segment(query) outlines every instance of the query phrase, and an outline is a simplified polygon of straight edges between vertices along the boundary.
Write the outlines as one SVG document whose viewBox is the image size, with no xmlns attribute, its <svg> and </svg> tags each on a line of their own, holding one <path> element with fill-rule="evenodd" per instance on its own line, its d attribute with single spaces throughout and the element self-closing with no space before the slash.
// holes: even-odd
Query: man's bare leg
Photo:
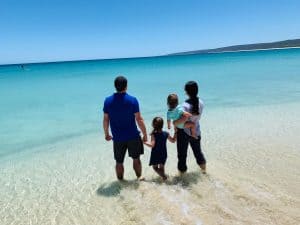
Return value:
<svg viewBox="0 0 300 225">
<path fill-rule="evenodd" d="M 135 172 L 138 179 L 140 180 L 144 179 L 142 177 L 142 167 L 141 162 L 139 158 L 135 159 L 133 159 L 133 168 Z"/>
<path fill-rule="evenodd" d="M 115 168 L 117 177 L 119 180 L 123 180 L 124 172 L 124 167 L 122 163 L 117 163 Z"/>
</svg>

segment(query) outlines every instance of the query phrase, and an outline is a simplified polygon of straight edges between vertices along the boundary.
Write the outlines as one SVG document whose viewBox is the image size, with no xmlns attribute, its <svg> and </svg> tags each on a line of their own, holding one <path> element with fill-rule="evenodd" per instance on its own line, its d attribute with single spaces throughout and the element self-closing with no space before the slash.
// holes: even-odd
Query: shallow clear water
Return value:
<svg viewBox="0 0 300 225">
<path fill-rule="evenodd" d="M 299 142 L 298 137 L 300 129 L 300 49 L 279 50 L 165 57 L 26 65 L 24 70 L 17 66 L 0 66 L 0 73 L 0 212 L 2 224 L 295 224 L 299 221 L 300 193 L 297 188 L 300 184 Z M 124 74 L 129 80 L 129 93 L 138 97 L 149 130 L 150 120 L 157 115 L 164 116 L 166 111 L 166 96 L 171 92 L 176 92 L 184 100 L 183 86 L 187 80 L 199 81 L 201 98 L 205 101 L 205 110 L 202 118 L 203 148 L 208 160 L 208 176 L 201 175 L 192 157 L 189 157 L 189 173 L 182 177 L 176 176 L 176 150 L 174 145 L 169 145 L 169 157 L 166 168 L 170 176 L 168 183 L 162 185 L 148 166 L 149 151 L 143 156 L 144 174 L 148 181 L 141 183 L 135 182 L 130 159 L 126 159 L 126 177 L 129 181 L 124 184 L 116 183 L 113 167 L 112 144 L 104 142 L 101 128 L 102 104 L 105 97 L 113 92 L 113 79 L 118 74 Z"/>
</svg>

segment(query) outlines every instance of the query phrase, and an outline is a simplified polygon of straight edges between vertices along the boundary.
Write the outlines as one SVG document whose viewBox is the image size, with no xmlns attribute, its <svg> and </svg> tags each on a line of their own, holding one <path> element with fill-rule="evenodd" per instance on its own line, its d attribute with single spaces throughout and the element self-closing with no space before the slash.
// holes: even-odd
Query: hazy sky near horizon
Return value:
<svg viewBox="0 0 300 225">
<path fill-rule="evenodd" d="M 145 0 L 91 0 L 87 1 L 81 0 L 66 1 L 60 0 L 1 0 L 0 5 L 0 64 L 52 61 L 148 56 L 185 51 L 219 47 L 238 44 L 275 41 L 296 38 L 300 38 L 300 0 L 294 0 Z"/>
</svg>

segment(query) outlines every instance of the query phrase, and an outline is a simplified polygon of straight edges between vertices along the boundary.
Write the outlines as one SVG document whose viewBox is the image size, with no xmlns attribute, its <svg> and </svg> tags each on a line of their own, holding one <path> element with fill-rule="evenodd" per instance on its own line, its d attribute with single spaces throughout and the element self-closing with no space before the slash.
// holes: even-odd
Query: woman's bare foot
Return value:
<svg viewBox="0 0 300 225">
<path fill-rule="evenodd" d="M 204 163 L 205 164 L 201 164 L 199 165 L 203 174 L 206 174 L 206 164 Z"/>
</svg>

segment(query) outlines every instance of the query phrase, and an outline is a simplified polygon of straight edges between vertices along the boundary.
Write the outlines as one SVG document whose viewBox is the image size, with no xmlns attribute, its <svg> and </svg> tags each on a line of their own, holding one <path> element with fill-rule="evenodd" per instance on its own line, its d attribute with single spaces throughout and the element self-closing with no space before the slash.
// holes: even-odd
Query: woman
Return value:
<svg viewBox="0 0 300 225">
<path fill-rule="evenodd" d="M 177 142 L 178 170 L 182 173 L 186 172 L 187 170 L 186 160 L 187 154 L 188 145 L 190 144 L 195 158 L 197 163 L 200 167 L 204 174 L 206 171 L 206 161 L 201 149 L 201 137 L 200 126 L 199 122 L 202 112 L 204 106 L 202 101 L 198 98 L 198 84 L 194 81 L 188 81 L 185 86 L 185 91 L 189 98 L 182 106 L 183 106 L 184 111 L 188 112 L 192 114 L 191 121 L 195 123 L 196 127 L 196 133 L 198 137 L 197 139 L 191 137 L 191 133 L 190 129 L 177 129 Z M 186 118 L 184 118 L 174 121 L 174 125 L 176 125 L 184 122 Z"/>
</svg>

